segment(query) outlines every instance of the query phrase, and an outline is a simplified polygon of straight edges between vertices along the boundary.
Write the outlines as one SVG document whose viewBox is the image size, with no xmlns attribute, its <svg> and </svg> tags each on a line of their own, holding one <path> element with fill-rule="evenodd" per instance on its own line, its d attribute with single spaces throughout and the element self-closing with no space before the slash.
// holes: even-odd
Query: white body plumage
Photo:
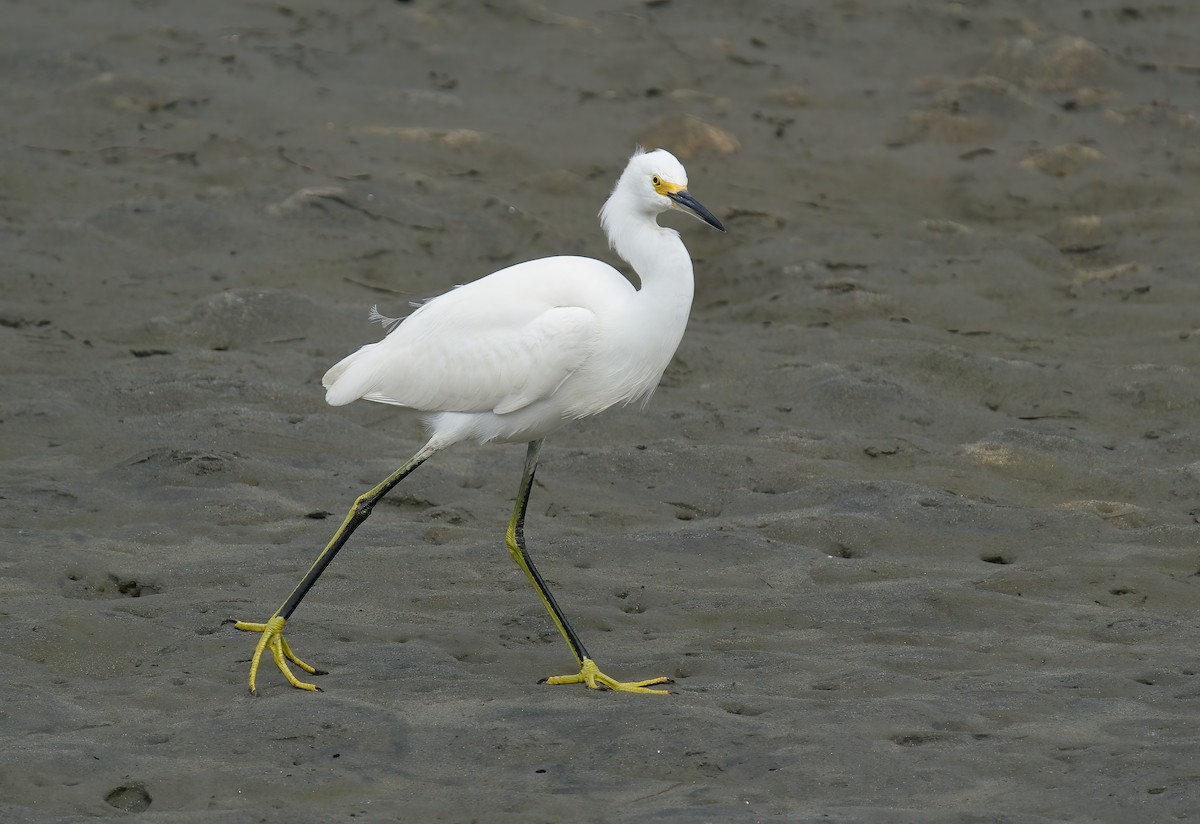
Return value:
<svg viewBox="0 0 1200 824">
<path fill-rule="evenodd" d="M 668 151 L 634 154 L 600 214 L 612 248 L 635 269 L 642 285 L 637 289 L 610 265 L 589 258 L 560 256 L 516 264 L 427 301 L 377 343 L 368 344 L 331 368 L 323 378 L 329 404 L 342 405 L 361 398 L 423 411 L 436 449 L 462 440 L 524 442 L 540 439 L 570 420 L 598 413 L 611 406 L 649 398 L 674 354 L 685 329 L 693 295 L 693 264 L 677 232 L 657 225 L 656 214 L 678 205 L 720 229 L 719 221 L 686 194 L 686 171 Z"/>
</svg>

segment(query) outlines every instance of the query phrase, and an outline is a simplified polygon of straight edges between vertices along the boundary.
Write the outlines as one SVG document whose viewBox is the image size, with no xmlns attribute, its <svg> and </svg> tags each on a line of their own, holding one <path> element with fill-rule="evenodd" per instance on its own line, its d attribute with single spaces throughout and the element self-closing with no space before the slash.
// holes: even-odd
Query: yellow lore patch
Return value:
<svg viewBox="0 0 1200 824">
<path fill-rule="evenodd" d="M 686 190 L 686 187 L 667 181 L 657 175 L 652 177 L 651 182 L 656 192 L 661 195 L 667 196 L 681 192 Z"/>
</svg>

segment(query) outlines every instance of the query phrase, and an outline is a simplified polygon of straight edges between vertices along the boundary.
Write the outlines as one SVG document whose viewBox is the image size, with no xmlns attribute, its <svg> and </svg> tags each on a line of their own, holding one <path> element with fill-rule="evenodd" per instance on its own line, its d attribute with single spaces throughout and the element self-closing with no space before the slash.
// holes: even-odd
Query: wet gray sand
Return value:
<svg viewBox="0 0 1200 824">
<path fill-rule="evenodd" d="M 0 167 L 0 347 L 0 657 L 0 818 L 16 821 L 394 821 L 1172 821 L 1200 816 L 1200 609 L 1199 373 L 1200 8 L 1188 3 L 715 3 L 167 3 L 9 3 L 5 9 Z M 565 252 L 610 258 L 594 216 L 636 142 L 670 147 L 687 163 L 694 193 L 728 223 L 727 236 L 675 217 L 697 264 L 697 295 L 689 335 L 647 411 L 613 410 L 548 440 L 527 528 L 533 554 L 602 668 L 620 678 L 673 675 L 677 694 L 661 699 L 537 685 L 573 662 L 502 543 L 524 450 L 462 446 L 421 467 L 361 528 L 288 625 L 295 651 L 327 670 L 321 695 L 292 690 L 268 662 L 255 699 L 244 684 L 254 640 L 225 619 L 266 620 L 311 562 L 355 496 L 388 474 L 421 443 L 420 423 L 379 405 L 326 408 L 318 380 L 328 366 L 381 331 L 366 320 L 519 260 Z"/>
</svg>

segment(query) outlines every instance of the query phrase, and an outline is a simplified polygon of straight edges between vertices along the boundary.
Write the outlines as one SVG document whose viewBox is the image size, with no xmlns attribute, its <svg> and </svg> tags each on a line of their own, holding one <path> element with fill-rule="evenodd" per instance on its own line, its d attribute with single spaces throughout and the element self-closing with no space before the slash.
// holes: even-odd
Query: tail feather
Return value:
<svg viewBox="0 0 1200 824">
<path fill-rule="evenodd" d="M 360 356 L 375 345 L 371 344 L 344 358 L 328 370 L 322 378 L 322 383 L 326 391 L 326 402 L 332 406 L 345 405 L 359 399 L 374 387 L 364 385 L 369 376 L 365 374 L 363 369 L 355 369 L 355 364 L 360 361 Z"/>
</svg>

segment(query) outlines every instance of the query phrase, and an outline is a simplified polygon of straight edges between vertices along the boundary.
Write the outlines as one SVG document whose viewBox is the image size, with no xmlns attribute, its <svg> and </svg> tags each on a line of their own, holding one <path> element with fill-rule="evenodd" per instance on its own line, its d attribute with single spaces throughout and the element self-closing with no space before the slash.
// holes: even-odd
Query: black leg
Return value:
<svg viewBox="0 0 1200 824">
<path fill-rule="evenodd" d="M 619 691 L 655 694 L 667 694 L 666 690 L 647 689 L 651 685 L 669 683 L 670 678 L 662 677 L 632 682 L 621 682 L 602 673 L 587 652 L 582 642 L 559 607 L 533 562 L 526 548 L 524 536 L 524 522 L 537 465 L 537 459 L 543 441 L 540 439 L 529 443 L 524 470 L 513 514 L 506 535 L 506 543 L 513 558 L 525 573 L 578 662 L 580 668 L 578 673 L 542 679 L 541 683 L 552 685 L 582 683 L 593 689 L 604 688 Z"/>
<path fill-rule="evenodd" d="M 343 522 L 328 544 L 276 614 L 288 620 L 300 603 L 356 529 L 368 518 L 377 502 L 425 461 L 430 456 L 421 452 L 378 485 L 356 499 Z"/>
<path fill-rule="evenodd" d="M 410 460 L 382 482 L 356 499 L 341 525 L 300 582 L 275 614 L 266 623 L 235 622 L 235 628 L 242 630 L 262 633 L 252 658 L 249 680 L 250 692 L 256 694 L 256 677 L 259 664 L 264 651 L 269 648 L 278 667 L 293 686 L 309 690 L 318 690 L 315 685 L 298 681 L 286 663 L 290 661 L 311 674 L 322 674 L 319 670 L 299 659 L 291 650 L 282 633 L 285 623 L 359 525 L 368 518 L 377 502 L 440 448 L 429 442 Z"/>
<path fill-rule="evenodd" d="M 527 576 L 580 665 L 589 657 L 585 647 L 561 610 L 533 562 L 526 548 L 524 537 L 524 522 L 537 465 L 537 460 L 544 438 L 529 443 L 526 460 L 513 514 L 507 530 L 506 541 L 510 554 Z"/>
</svg>

